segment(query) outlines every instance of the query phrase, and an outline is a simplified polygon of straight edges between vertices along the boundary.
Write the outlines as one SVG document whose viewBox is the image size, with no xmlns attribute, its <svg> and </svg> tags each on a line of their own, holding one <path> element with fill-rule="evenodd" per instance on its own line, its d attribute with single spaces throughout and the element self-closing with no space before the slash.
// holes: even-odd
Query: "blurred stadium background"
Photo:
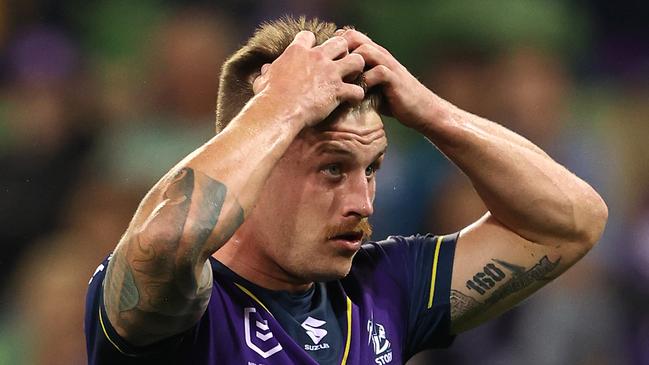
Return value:
<svg viewBox="0 0 649 365">
<path fill-rule="evenodd" d="M 638 1 L 429 0 L 285 1 L 227 0 L 223 1 L 101 0 L 94 1 L 0 0 L 0 331 L 0 364 L 85 364 L 82 324 L 85 287 L 96 266 L 116 243 L 143 194 L 174 163 L 212 136 L 219 65 L 260 23 L 286 13 L 316 16 L 343 24 L 353 24 L 389 49 L 429 87 L 455 104 L 521 132 L 598 189 L 609 205 L 610 219 L 602 241 L 586 259 L 540 293 L 500 319 L 458 337 L 452 349 L 420 354 L 408 364 L 568 364 L 572 365 L 649 364 L 649 21 L 649 3 Z M 421 137 L 388 121 L 390 149 L 379 178 L 374 222 L 376 237 L 426 231 L 442 233 L 454 232 L 480 215 L 484 208 L 465 178 Z"/>
</svg>

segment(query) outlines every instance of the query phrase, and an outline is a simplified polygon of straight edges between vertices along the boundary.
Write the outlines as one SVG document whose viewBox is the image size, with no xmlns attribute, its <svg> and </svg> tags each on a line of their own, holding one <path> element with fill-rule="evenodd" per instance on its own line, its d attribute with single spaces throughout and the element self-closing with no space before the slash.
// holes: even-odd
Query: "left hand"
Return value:
<svg viewBox="0 0 649 365">
<path fill-rule="evenodd" d="M 433 110 L 437 99 L 434 93 L 422 84 L 384 48 L 373 41 L 364 34 L 355 30 L 339 30 L 336 34 L 345 38 L 348 43 L 349 51 L 360 55 L 364 58 L 366 66 L 371 68 L 363 74 L 368 88 L 381 84 L 385 100 L 388 104 L 384 114 L 393 116 L 406 126 L 419 130 L 424 128 Z"/>
</svg>

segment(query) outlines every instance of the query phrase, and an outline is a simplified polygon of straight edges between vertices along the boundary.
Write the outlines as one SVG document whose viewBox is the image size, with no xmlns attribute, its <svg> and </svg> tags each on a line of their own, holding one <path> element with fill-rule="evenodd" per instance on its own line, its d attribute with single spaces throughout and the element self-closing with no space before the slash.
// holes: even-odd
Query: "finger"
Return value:
<svg viewBox="0 0 649 365">
<path fill-rule="evenodd" d="M 262 65 L 260 75 L 264 75 L 267 71 L 270 66 L 270 63 L 264 63 L 266 64 Z"/>
<path fill-rule="evenodd" d="M 299 32 L 298 32 L 289 46 L 292 45 L 300 45 L 308 48 L 312 48 L 315 44 L 316 42 L 316 38 L 315 36 L 312 32 L 304 30 Z"/>
<path fill-rule="evenodd" d="M 255 95 L 259 93 L 264 87 L 266 83 L 264 78 L 262 77 L 264 76 L 258 76 L 253 82 L 252 88 Z"/>
<path fill-rule="evenodd" d="M 259 93 L 265 86 L 267 79 L 268 78 L 264 77 L 268 70 L 271 65 L 270 63 L 266 63 L 261 67 L 260 72 L 254 79 L 252 84 L 252 88 L 253 92 L 255 95 Z"/>
<path fill-rule="evenodd" d="M 352 104 L 358 104 L 365 98 L 365 93 L 362 87 L 354 84 L 344 83 L 339 89 L 338 96 L 338 100 L 341 102 L 348 102 Z"/>
<path fill-rule="evenodd" d="M 352 29 L 348 29 L 343 32 L 341 36 L 347 40 L 349 49 L 354 50 L 364 44 L 374 45 L 377 49 L 388 52 L 382 47 L 369 38 L 368 36 L 356 30 Z"/>
<path fill-rule="evenodd" d="M 391 56 L 387 55 L 374 46 L 370 44 L 363 44 L 354 50 L 352 53 L 361 55 L 364 58 L 366 65 L 373 66 L 380 65 L 384 65 L 393 66 L 393 59 Z"/>
<path fill-rule="evenodd" d="M 348 54 L 348 48 L 346 38 L 335 36 L 330 38 L 320 45 L 316 47 L 321 49 L 325 56 L 331 59 L 336 59 L 344 56 Z"/>
<path fill-rule="evenodd" d="M 334 62 L 337 64 L 341 77 L 356 73 L 357 74 L 362 72 L 365 66 L 365 61 L 363 57 L 359 54 L 349 54 L 341 59 Z"/>
<path fill-rule="evenodd" d="M 392 72 L 389 68 L 384 65 L 378 65 L 367 71 L 363 75 L 366 84 L 368 89 L 374 86 L 381 84 L 389 84 L 393 76 Z"/>
</svg>

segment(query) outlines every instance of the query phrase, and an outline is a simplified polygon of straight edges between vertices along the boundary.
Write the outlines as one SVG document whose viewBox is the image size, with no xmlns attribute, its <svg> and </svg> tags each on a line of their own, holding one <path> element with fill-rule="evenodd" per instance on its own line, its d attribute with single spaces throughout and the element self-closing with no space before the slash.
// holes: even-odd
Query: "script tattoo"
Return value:
<svg viewBox="0 0 649 365">
<path fill-rule="evenodd" d="M 243 222 L 244 211 L 234 198 L 226 210 L 227 188 L 224 184 L 190 168 L 184 168 L 169 178 L 167 183 L 162 185 L 161 201 L 143 222 L 127 233 L 112 258 L 107 271 L 104 292 L 107 312 L 111 310 L 120 319 L 129 317 L 131 312 L 156 313 L 164 316 L 193 317 L 202 314 L 211 292 L 212 274 L 209 262 L 202 262 L 205 252 L 213 252 L 226 242 Z"/>
<path fill-rule="evenodd" d="M 495 270 L 496 266 L 490 263 L 486 265 L 482 275 L 478 277 L 484 285 L 480 284 L 475 280 L 477 275 L 467 283 L 467 289 L 476 291 L 481 295 L 486 293 L 488 289 L 493 288 L 495 283 L 486 281 L 485 277 L 499 281 L 508 276 L 511 278 L 504 283 L 483 300 L 478 300 L 459 291 L 455 290 L 451 290 L 451 315 L 453 319 L 463 316 L 469 316 L 482 309 L 492 305 L 511 295 L 528 287 L 538 281 L 549 281 L 554 278 L 548 275 L 553 272 L 558 266 L 560 259 L 553 262 L 545 255 L 541 260 L 528 270 L 523 267 L 501 260 L 495 259 L 491 260 L 496 263 L 501 267 L 510 272 L 510 274 L 506 274 L 501 270 L 497 273 Z M 497 276 L 487 274 L 488 268 Z"/>
<path fill-rule="evenodd" d="M 505 261 L 493 259 L 498 263 L 513 273 L 513 278 L 497 289 L 486 301 L 487 304 L 492 304 L 508 296 L 529 286 L 536 281 L 543 281 L 547 282 L 553 279 L 547 276 L 558 266 L 560 259 L 552 263 L 547 256 L 544 256 L 537 264 L 527 271 L 524 271 L 523 267 L 509 263 Z"/>
</svg>

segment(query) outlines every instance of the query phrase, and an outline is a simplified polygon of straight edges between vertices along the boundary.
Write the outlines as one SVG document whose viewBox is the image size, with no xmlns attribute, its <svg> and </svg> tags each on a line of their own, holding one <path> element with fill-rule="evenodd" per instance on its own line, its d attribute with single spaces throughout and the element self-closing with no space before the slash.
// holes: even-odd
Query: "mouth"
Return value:
<svg viewBox="0 0 649 365">
<path fill-rule="evenodd" d="M 340 247 L 345 250 L 352 251 L 356 251 L 360 248 L 361 242 L 363 238 L 363 232 L 359 230 L 360 231 L 353 231 L 345 232 L 329 237 L 328 240 L 332 241 Z"/>
</svg>

